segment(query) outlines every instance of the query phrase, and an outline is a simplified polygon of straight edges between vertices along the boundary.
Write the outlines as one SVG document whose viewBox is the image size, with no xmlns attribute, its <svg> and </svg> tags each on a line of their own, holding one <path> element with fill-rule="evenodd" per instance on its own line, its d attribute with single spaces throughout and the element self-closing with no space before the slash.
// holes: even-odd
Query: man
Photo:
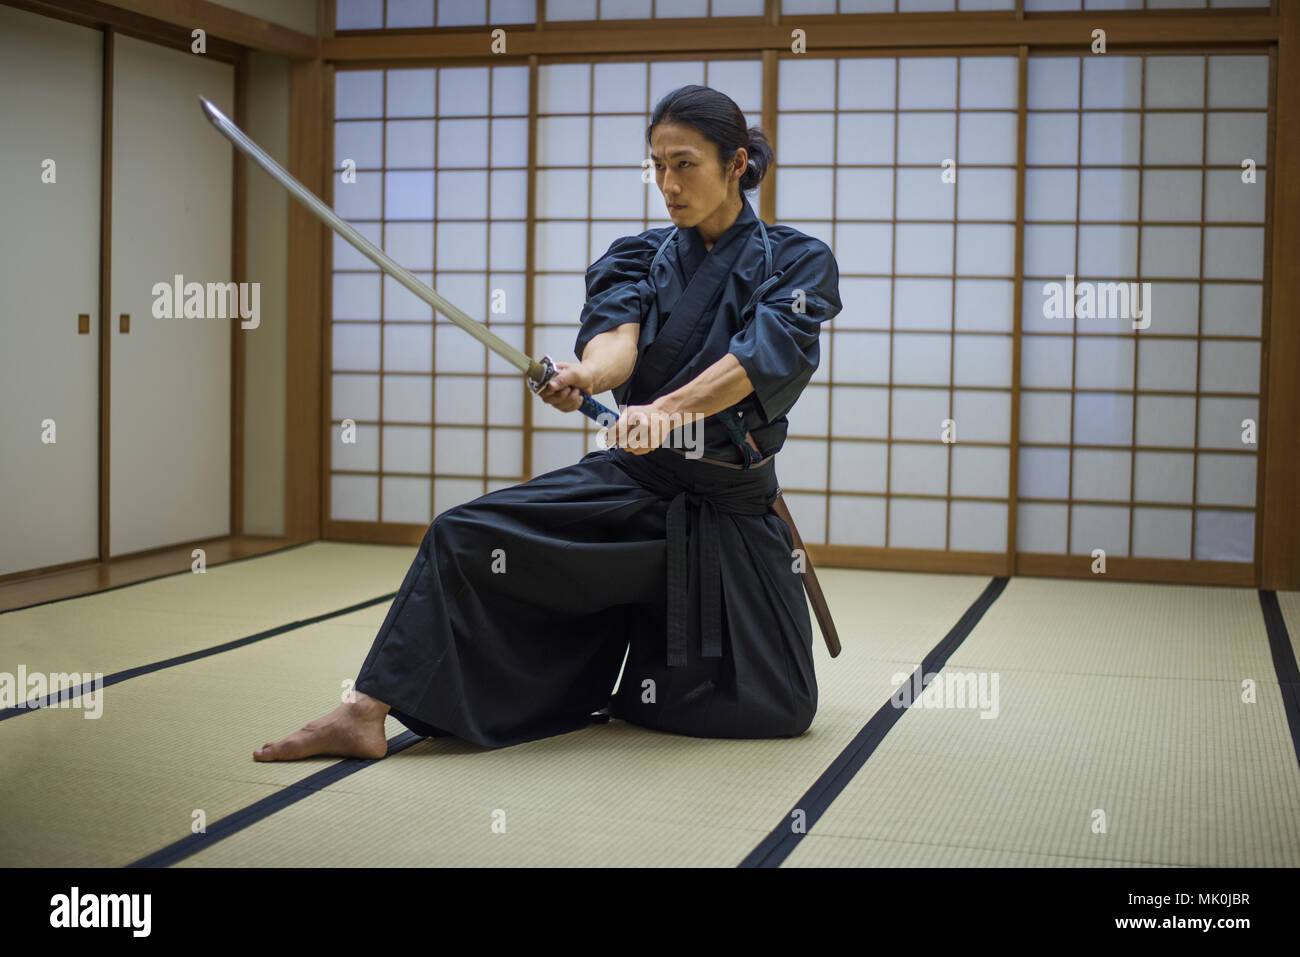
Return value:
<svg viewBox="0 0 1300 957">
<path fill-rule="evenodd" d="M 646 727 L 696 736 L 767 737 L 799 735 L 811 724 L 817 703 L 810 621 L 789 526 L 770 510 L 778 490 L 772 457 L 785 441 L 787 413 L 819 365 L 818 326 L 840 312 L 837 265 L 827 245 L 791 228 L 761 224 L 742 192 L 756 187 L 771 162 L 771 148 L 729 97 L 705 87 L 689 85 L 660 100 L 647 133 L 658 182 L 675 225 L 620 239 L 587 271 L 587 295 L 573 363 L 562 363 L 540 397 L 563 412 L 578 409 L 581 391 L 594 395 L 612 389 L 623 410 L 606 434 L 607 447 L 569 465 L 441 513 L 432 523 L 355 683 L 355 698 L 285 739 L 254 751 L 256 761 L 289 760 L 320 754 L 373 758 L 385 756 L 384 718 L 390 712 L 419 735 L 453 735 L 486 747 L 501 747 L 578 729 L 608 714 Z M 682 448 L 681 414 L 705 416 L 702 460 Z M 610 697 L 625 654 L 622 681 Z"/>
</svg>

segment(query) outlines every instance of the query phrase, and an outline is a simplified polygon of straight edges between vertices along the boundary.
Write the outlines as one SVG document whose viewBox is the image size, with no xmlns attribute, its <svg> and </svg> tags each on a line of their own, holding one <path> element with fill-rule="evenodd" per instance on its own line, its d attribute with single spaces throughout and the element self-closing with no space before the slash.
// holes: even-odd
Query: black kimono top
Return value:
<svg viewBox="0 0 1300 957">
<path fill-rule="evenodd" d="M 784 224 L 765 226 L 773 270 L 768 274 L 761 223 L 742 193 L 743 208 L 730 228 L 707 250 L 696 228 L 661 227 L 618 239 L 586 272 L 587 300 L 582 310 L 575 352 L 580 361 L 585 345 L 595 336 L 628 322 L 641 322 L 636 366 L 628 380 L 611 390 L 620 405 L 645 404 L 686 384 L 729 352 L 736 356 L 755 390 L 733 407 L 765 457 L 783 447 L 788 428 L 787 414 L 812 377 L 820 361 L 819 325 L 841 312 L 837 263 L 827 244 Z M 738 464 L 744 459 L 716 414 L 704 420 L 702 455 Z M 672 431 L 663 445 L 685 449 L 684 428 Z"/>
</svg>

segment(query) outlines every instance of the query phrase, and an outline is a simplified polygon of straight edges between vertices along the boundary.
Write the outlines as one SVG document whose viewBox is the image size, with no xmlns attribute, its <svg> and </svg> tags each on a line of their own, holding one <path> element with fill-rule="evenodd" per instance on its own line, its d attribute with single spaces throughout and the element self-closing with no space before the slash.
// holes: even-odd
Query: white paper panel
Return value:
<svg viewBox="0 0 1300 957">
<path fill-rule="evenodd" d="M 962 169 L 959 174 L 959 188 L 957 198 L 957 214 L 960 219 L 984 219 L 1014 221 L 1016 202 L 1016 170 L 984 169 Z"/>
<path fill-rule="evenodd" d="M 882 497 L 831 495 L 830 500 L 831 544 L 854 545 L 872 547 L 883 547 L 885 543 L 885 516 L 886 500 Z M 804 526 L 805 519 L 790 505 L 791 510 L 805 542 L 825 541 L 824 534 L 818 539 L 811 539 Z M 817 527 L 824 532 L 825 522 L 824 517 L 817 521 Z M 810 506 L 810 512 L 816 506 Z"/>
<path fill-rule="evenodd" d="M 484 473 L 484 457 L 485 453 L 484 430 L 475 428 L 439 427 L 434 428 L 434 451 L 437 474 L 480 475 Z"/>
<path fill-rule="evenodd" d="M 1020 440 L 1027 443 L 1068 443 L 1070 436 L 1070 394 L 1062 392 L 1021 392 Z"/>
<path fill-rule="evenodd" d="M 918 548 L 941 549 L 945 548 L 946 502 L 942 500 L 933 500 L 898 498 L 891 497 L 889 504 L 889 548 Z"/>
<path fill-rule="evenodd" d="M 331 475 L 331 519 L 338 521 L 376 521 L 378 510 L 378 477 L 339 475 Z"/>
<path fill-rule="evenodd" d="M 380 365 L 379 348 L 379 330 L 377 326 L 342 322 L 333 324 L 332 365 L 335 370 L 359 371 L 378 370 Z"/>
<path fill-rule="evenodd" d="M 1252 108 L 1263 109 L 1267 107 L 1268 57 L 1263 55 L 1217 55 L 1209 57 L 1209 100 L 1207 105 L 1212 108 Z"/>
<path fill-rule="evenodd" d="M 916 164 L 931 167 L 937 171 L 944 159 L 956 159 L 956 118 L 954 113 L 900 112 L 897 117 L 897 163 L 902 164 Z"/>
<path fill-rule="evenodd" d="M 825 440 L 802 439 L 788 439 L 779 454 L 779 473 L 782 487 L 809 490 L 825 489 L 827 485 L 827 444 Z"/>
<path fill-rule="evenodd" d="M 1017 509 L 1017 551 L 1027 553 L 1061 554 L 1065 551 L 1068 507 L 1063 505 L 1020 503 Z"/>
<path fill-rule="evenodd" d="M 419 472 L 428 473 L 430 469 L 430 429 L 426 427 L 385 425 L 383 429 L 383 467 L 384 471 Z"/>
<path fill-rule="evenodd" d="M 888 445 L 882 442 L 859 442 L 839 441 L 832 443 L 831 458 L 831 488 L 840 491 L 884 492 L 886 488 Z"/>
<path fill-rule="evenodd" d="M 1137 272 L 1138 240 L 1138 228 L 1127 226 L 1100 225 L 1096 226 L 1080 226 L 1078 232 L 1078 261 L 1075 276 L 1105 282 L 1132 278 Z M 1160 276 L 1165 274 L 1147 268 L 1146 256 L 1149 250 L 1144 243 L 1143 276 Z"/>
<path fill-rule="evenodd" d="M 956 90 L 957 62 L 955 58 L 939 57 L 905 57 L 900 60 L 898 108 L 904 110 L 929 109 L 952 109 L 956 107 Z"/>
<path fill-rule="evenodd" d="M 893 110 L 895 106 L 895 83 L 897 67 L 897 60 L 893 58 L 847 58 L 839 60 L 839 110 Z M 780 64 L 783 72 L 792 61 L 781 59 Z M 890 139 L 892 144 L 892 115 L 889 119 Z"/>
<path fill-rule="evenodd" d="M 1205 283 L 1204 288 L 1204 298 L 1202 316 L 1202 329 L 1207 334 L 1255 336 L 1261 335 L 1262 307 L 1262 285 L 1246 284 L 1223 284 Z"/>
<path fill-rule="evenodd" d="M 1142 278 L 1195 278 L 1199 275 L 1200 263 L 1201 230 L 1194 227 L 1174 227 L 1144 226 L 1141 231 L 1142 255 Z M 1209 246 L 1207 241 L 1207 263 Z"/>
<path fill-rule="evenodd" d="M 335 101 L 335 117 L 339 119 L 350 118 L 380 118 L 383 114 L 383 75 L 381 71 L 358 71 L 340 70 L 336 72 Z"/>
<path fill-rule="evenodd" d="M 1202 145 L 1205 134 L 1202 114 L 1150 112 L 1144 115 L 1143 161 L 1148 165 L 1199 166 L 1202 160 Z"/>
<path fill-rule="evenodd" d="M 1206 278 L 1231 278 L 1260 280 L 1263 276 L 1263 251 L 1264 229 L 1252 227 L 1215 227 L 1207 226 L 1204 230 L 1205 259 L 1204 274 Z"/>
<path fill-rule="evenodd" d="M 1010 336 L 979 335 L 957 335 L 955 339 L 955 364 L 953 378 L 954 384 L 964 386 L 993 386 L 1011 388 L 1012 340 Z"/>
<path fill-rule="evenodd" d="M 838 161 L 841 165 L 841 176 L 846 165 L 892 164 L 894 157 L 894 118 L 892 113 L 838 113 L 838 132 L 836 144 Z"/>
<path fill-rule="evenodd" d="M 890 338 L 887 333 L 844 331 L 832 331 L 831 366 L 833 379 L 837 382 L 852 382 L 886 384 L 889 378 Z"/>
<path fill-rule="evenodd" d="M 1136 112 L 1085 112 L 1082 117 L 1081 128 L 1082 139 L 1078 162 L 1084 166 L 1111 166 L 1136 165 L 1140 160 L 1141 114 Z"/>
<path fill-rule="evenodd" d="M 951 492 L 952 496 L 970 496 L 1004 498 L 1009 495 L 1009 472 L 1010 458 L 1008 449 L 996 447 L 964 445 L 959 442 L 952 447 L 952 469 Z"/>
<path fill-rule="evenodd" d="M 436 71 L 429 69 L 399 69 L 387 71 L 387 113 L 388 117 L 432 117 L 436 112 L 436 102 L 437 80 Z M 378 108 L 373 115 L 379 116 Z"/>
<path fill-rule="evenodd" d="M 909 329 L 933 331 L 948 330 L 951 326 L 953 281 L 948 279 L 911 279 L 901 278 L 895 281 L 894 328 L 898 330 Z"/>
<path fill-rule="evenodd" d="M 952 340 L 948 334 L 896 333 L 893 337 L 893 383 L 898 384 L 941 385 L 950 382 L 949 371 Z"/>
<path fill-rule="evenodd" d="M 892 402 L 892 434 L 894 438 L 937 440 L 942 436 L 943 420 L 950 418 L 949 409 L 950 397 L 946 390 L 938 390 L 909 388 L 894 390 Z"/>
<path fill-rule="evenodd" d="M 522 478 L 523 429 L 489 429 L 487 433 L 488 472 L 493 475 Z"/>
<path fill-rule="evenodd" d="M 441 376 L 436 378 L 436 415 L 438 424 L 481 424 L 485 423 L 484 394 L 484 385 L 481 377 Z"/>
<path fill-rule="evenodd" d="M 953 268 L 954 226 L 945 224 L 899 223 L 895 229 L 895 272 L 900 275 L 908 274 L 921 275 L 951 275 Z"/>
<path fill-rule="evenodd" d="M 1145 446 L 1165 446 L 1186 448 L 1195 445 L 1195 433 L 1196 399 L 1191 397 L 1139 396 L 1137 403 L 1137 444 Z"/>
<path fill-rule="evenodd" d="M 1008 508 L 1006 504 L 953 501 L 949 507 L 950 514 L 949 549 L 961 551 L 1005 552 L 1007 537 L 1006 525 Z"/>
<path fill-rule="evenodd" d="M 961 224 L 957 226 L 956 271 L 959 275 L 1010 276 L 1014 273 L 1014 255 L 1015 229 L 1013 225 L 979 224 Z"/>
<path fill-rule="evenodd" d="M 534 477 L 576 463 L 585 453 L 585 431 L 534 429 L 532 435 L 532 462 Z M 553 407 L 545 406 L 549 411 L 554 412 Z M 539 420 L 535 410 L 534 421 Z"/>
<path fill-rule="evenodd" d="M 1198 170 L 1145 170 L 1142 176 L 1142 219 L 1152 221 L 1201 221 L 1202 173 Z"/>
<path fill-rule="evenodd" d="M 960 106 L 964 109 L 1015 109 L 1017 105 L 1018 59 L 1010 57 L 963 57 L 960 61 Z"/>
<path fill-rule="evenodd" d="M 1173 340 L 1163 341 L 1152 339 L 1142 341 L 1138 354 L 1138 387 L 1143 390 L 1174 391 L 1185 391 L 1192 392 L 1196 391 L 1197 359 L 1196 342 L 1189 340 Z"/>
<path fill-rule="evenodd" d="M 1256 458 L 1252 455 L 1202 454 L 1197 455 L 1196 472 L 1196 503 L 1203 504 L 1231 505 L 1254 507 L 1256 496 Z"/>
<path fill-rule="evenodd" d="M 834 246 L 834 253 L 842 275 L 850 273 L 879 274 L 888 275 L 891 271 L 891 258 L 893 246 L 893 227 L 889 224 L 867 224 L 841 223 L 836 226 L 836 242 Z"/>
<path fill-rule="evenodd" d="M 1211 112 L 1206 116 L 1206 162 L 1211 165 L 1230 166 L 1239 172 L 1241 162 L 1248 158 L 1253 159 L 1260 168 L 1266 166 L 1267 136 L 1267 116 L 1266 112 L 1244 113 Z"/>
<path fill-rule="evenodd" d="M 1203 509 L 1197 509 L 1195 517 L 1195 558 L 1199 560 L 1251 562 L 1254 557 L 1254 515 L 1249 512 L 1232 512 Z"/>
<path fill-rule="evenodd" d="M 362 375 L 334 374 L 332 381 L 332 406 L 331 415 L 334 420 L 349 418 L 355 420 L 377 420 L 379 416 L 379 377 L 375 375 Z"/>
<path fill-rule="evenodd" d="M 1076 445 L 1096 444 L 1113 445 L 1131 445 L 1132 433 L 1133 396 L 1114 393 L 1075 393 L 1074 441 Z"/>
<path fill-rule="evenodd" d="M 334 273 L 332 287 L 333 313 L 336 319 L 366 320 L 377 319 L 379 314 L 380 273 Z"/>
<path fill-rule="evenodd" d="M 1021 498 L 1068 498 L 1068 487 L 1070 451 L 1066 449 L 1027 447 L 1022 446 L 1019 453 L 1018 493 Z"/>
<path fill-rule="evenodd" d="M 790 436 L 824 436 L 828 433 L 829 423 L 829 388 L 823 385 L 810 384 L 799 397 L 792 409 L 787 413 L 789 432 Z"/>
<path fill-rule="evenodd" d="M 1017 160 L 1018 118 L 1016 113 L 990 112 L 969 113 L 962 112 L 959 121 L 959 147 L 957 159 L 963 164 L 1002 164 L 1014 166 Z"/>
<path fill-rule="evenodd" d="M 1026 119 L 1026 161 L 1029 166 L 1074 166 L 1079 160 L 1079 119 L 1077 113 L 1029 112 Z"/>
<path fill-rule="evenodd" d="M 1206 176 L 1205 218 L 1206 222 L 1265 222 L 1266 205 L 1265 207 L 1267 175 L 1266 171 L 1256 171 L 1256 182 L 1248 184 L 1242 181 L 1240 169 L 1208 170 Z"/>
<path fill-rule="evenodd" d="M 330 465 L 333 470 L 377 471 L 379 459 L 379 426 L 359 422 L 351 433 L 353 441 L 343 442 L 343 424 L 333 423 L 330 427 Z"/>
<path fill-rule="evenodd" d="M 1091 449 L 1075 449 L 1072 456 L 1073 479 L 1072 494 L 1073 499 L 1095 500 L 1130 501 L 1130 486 L 1131 452 Z"/>
<path fill-rule="evenodd" d="M 384 368 L 390 371 L 431 372 L 433 357 L 433 328 L 431 324 L 386 324 L 384 328 Z"/>
<path fill-rule="evenodd" d="M 1174 283 L 1152 282 L 1150 297 L 1150 324 L 1140 333 L 1143 338 L 1165 335 L 1196 335 L 1199 291 L 1197 283 Z"/>
<path fill-rule="evenodd" d="M 1071 505 L 1071 554 L 1089 555 L 1096 549 L 1103 549 L 1108 557 L 1128 556 L 1129 510 L 1127 506 L 1107 506 Z"/>
<path fill-rule="evenodd" d="M 890 461 L 890 494 L 945 494 L 947 489 L 949 447 L 943 444 L 921 445 L 893 443 Z"/>
<path fill-rule="evenodd" d="M 430 423 L 432 414 L 431 389 L 431 379 L 425 376 L 399 375 L 386 375 L 383 379 L 383 416 L 385 422 Z M 439 408 L 440 418 L 443 410 Z"/>
<path fill-rule="evenodd" d="M 837 437 L 887 438 L 889 434 L 889 394 L 888 389 L 835 386 L 831 388 L 831 434 Z"/>
<path fill-rule="evenodd" d="M 345 183 L 336 180 L 334 191 L 334 209 L 341 216 L 349 221 L 364 220 L 377 220 L 382 218 L 383 186 L 383 177 L 381 173 L 358 171 L 355 182 Z"/>
<path fill-rule="evenodd" d="M 1132 338 L 1096 337 L 1079 336 L 1075 345 L 1075 368 L 1074 387 L 1080 389 L 1131 389 L 1134 381 L 1134 342 Z"/>
<path fill-rule="evenodd" d="M 1014 286 L 1010 280 L 963 279 L 956 282 L 955 311 L 955 329 L 973 331 L 979 330 L 1011 332 L 1013 326 L 1013 308 Z"/>
<path fill-rule="evenodd" d="M 1072 384 L 1073 347 L 1071 339 L 1063 336 L 1023 335 L 1021 347 L 1021 386 L 1045 388 Z"/>
<path fill-rule="evenodd" d="M 1118 56 L 1111 53 L 1104 56 L 1087 56 L 1082 58 L 1083 71 L 1082 102 L 1083 109 L 1100 110 L 1138 109 L 1141 105 L 1141 88 L 1142 58 L 1134 56 Z"/>
<path fill-rule="evenodd" d="M 384 476 L 382 480 L 383 487 L 382 522 L 427 524 L 432 520 L 430 500 L 431 479 L 401 476 Z"/>
<path fill-rule="evenodd" d="M 1133 510 L 1133 557 L 1145 558 L 1190 559 L 1192 510 L 1161 508 L 1139 508 Z"/>
<path fill-rule="evenodd" d="M 957 441 L 1008 442 L 1010 435 L 1010 392 L 977 391 L 956 389 L 953 394 L 953 417 L 957 424 Z"/>
<path fill-rule="evenodd" d="M 871 169 L 841 168 L 837 171 L 835 195 L 836 207 L 835 215 L 841 219 L 890 219 L 894 214 L 894 171 L 890 169 Z M 933 208 L 944 203 L 944 194 L 934 190 L 930 195 L 913 190 L 904 194 L 904 188 L 900 183 L 900 218 L 916 218 L 913 211 L 922 207 L 928 202 Z M 907 210 L 902 209 L 904 197 L 908 203 Z M 915 173 L 906 169 L 903 173 Z"/>
<path fill-rule="evenodd" d="M 1133 497 L 1135 501 L 1191 503 L 1193 492 L 1194 457 L 1189 453 L 1136 452 L 1135 456 Z"/>
</svg>

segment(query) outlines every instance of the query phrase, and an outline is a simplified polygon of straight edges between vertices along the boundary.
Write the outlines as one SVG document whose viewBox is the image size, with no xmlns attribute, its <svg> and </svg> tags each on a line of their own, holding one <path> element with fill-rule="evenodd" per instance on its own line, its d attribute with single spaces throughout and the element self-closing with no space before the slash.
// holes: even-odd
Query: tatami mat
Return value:
<svg viewBox="0 0 1300 957">
<path fill-rule="evenodd" d="M 1298 661 L 1300 661 L 1300 591 L 1276 591 L 1278 601 L 1289 636 L 1292 651 Z"/>
<path fill-rule="evenodd" d="M 998 673 L 998 718 L 982 720 L 976 710 L 911 708 L 785 862 L 786 866 L 843 865 L 1143 866 L 1232 865 L 1294 866 L 1300 862 L 1300 782 L 1255 590 L 1014 579 L 951 659 L 946 671 Z M 810 731 L 798 739 L 733 741 L 665 735 L 617 722 L 501 750 L 481 749 L 452 738 L 427 739 L 336 781 L 180 862 L 177 866 L 560 865 L 735 866 L 768 835 L 894 692 L 893 676 L 913 671 L 985 589 L 985 577 L 819 569 L 845 648 L 833 661 L 816 637 L 819 713 Z M 382 603 L 240 648 L 134 678 L 104 690 L 104 716 L 87 721 L 79 709 L 48 709 L 0 723 L 0 865 L 121 866 L 189 836 L 196 809 L 209 825 L 337 763 L 334 758 L 270 765 L 252 761 L 251 750 L 332 709 L 358 669 L 389 606 Z M 117 660 L 105 672 L 211 645 L 217 621 L 226 640 L 396 591 L 410 561 L 410 548 L 321 544 L 227 566 L 223 578 L 186 576 L 0 616 L 0 653 L 46 647 L 16 622 L 37 612 L 49 648 L 30 668 L 78 667 L 78 656 Z M 1240 685 L 1253 679 L 1258 702 L 1240 704 Z M 1286 615 L 1300 611 L 1293 593 L 1278 596 Z M 1098 811 L 1105 813 L 1106 834 L 1091 832 Z M 390 718 L 389 738 L 405 730 Z"/>
<path fill-rule="evenodd" d="M 104 675 L 202 649 L 396 592 L 416 552 L 415 546 L 386 546 L 320 542 L 248 560 L 210 567 L 203 574 L 184 573 L 91 595 L 0 614 L 0 671 L 15 673 L 21 663 L 29 672 L 100 672 Z"/>
<path fill-rule="evenodd" d="M 950 660 L 944 673 L 983 672 L 998 676 L 996 718 L 981 718 L 979 708 L 911 708 L 786 862 L 786 866 L 968 865 L 1005 866 L 1079 865 L 1296 866 L 1300 863 L 1300 779 L 1256 590 L 1015 578 Z M 1253 681 L 1257 702 L 1242 703 L 1242 684 Z"/>
<path fill-rule="evenodd" d="M 798 740 L 720 741 L 653 733 L 617 722 L 504 750 L 479 749 L 451 739 L 429 740 L 362 770 L 189 859 L 194 863 L 477 863 L 490 851 L 516 864 L 617 862 L 733 865 L 740 860 L 849 741 L 887 690 L 897 662 L 877 660 L 876 653 L 916 657 L 943 635 L 988 583 L 984 577 L 826 571 L 823 575 L 846 651 L 832 662 L 817 637 L 820 710 L 812 729 Z M 0 783 L 0 811 L 7 825 L 0 839 L 0 863 L 121 865 L 142 857 L 188 835 L 193 811 L 202 808 L 209 823 L 335 762 L 329 759 L 266 765 L 251 760 L 251 749 L 294 730 L 338 702 L 343 679 L 354 676 L 388 608 L 379 605 L 259 643 L 146 675 L 106 689 L 104 717 L 88 722 L 79 710 L 55 709 L 0 723 L 0 763 L 19 772 Z M 491 802 L 487 831 L 465 827 L 452 808 L 473 819 Z M 506 810 L 506 835 L 492 834 L 490 812 Z M 480 838 L 512 835 L 521 840 L 480 847 Z M 363 837 L 372 832 L 389 835 L 385 844 Z M 351 806 L 342 816 L 318 809 Z M 390 718 L 389 737 L 403 729 Z M 710 831 L 708 840 L 686 830 Z"/>
</svg>

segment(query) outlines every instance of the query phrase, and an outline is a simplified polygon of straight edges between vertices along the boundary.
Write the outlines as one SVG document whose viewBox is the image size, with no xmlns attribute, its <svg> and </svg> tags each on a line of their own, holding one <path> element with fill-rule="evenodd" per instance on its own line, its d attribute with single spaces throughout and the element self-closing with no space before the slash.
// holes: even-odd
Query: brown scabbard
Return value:
<svg viewBox="0 0 1300 957">
<path fill-rule="evenodd" d="M 789 525 L 794 545 L 802 553 L 804 569 L 801 574 L 804 586 L 814 610 L 819 625 L 831 657 L 837 657 L 841 650 L 840 642 L 823 593 L 816 576 L 812 561 L 803 543 L 781 493 L 779 492 L 770 509 Z"/>
</svg>

